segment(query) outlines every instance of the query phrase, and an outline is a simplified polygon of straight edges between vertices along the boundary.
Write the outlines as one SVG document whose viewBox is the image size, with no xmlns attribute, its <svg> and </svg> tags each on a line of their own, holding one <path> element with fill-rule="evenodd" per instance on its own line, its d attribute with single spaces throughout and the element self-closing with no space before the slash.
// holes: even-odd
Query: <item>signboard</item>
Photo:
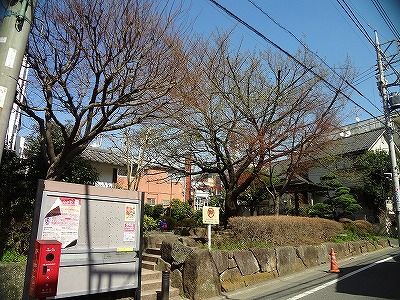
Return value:
<svg viewBox="0 0 400 300">
<path fill-rule="evenodd" d="M 203 215 L 202 213 L 203 219 L 203 224 L 219 224 L 219 207 L 203 206 Z"/>
<path fill-rule="evenodd" d="M 141 258 L 141 237 L 144 193 L 139 192 L 51 181 L 40 181 L 33 221 L 30 252 L 28 258 L 25 286 L 29 283 L 30 275 L 32 271 L 33 246 L 36 240 L 56 240 L 62 243 L 58 287 L 55 299 L 116 291 L 136 289 L 140 294 Z M 28 299 L 26 294 L 23 299 Z M 140 298 L 137 293 L 136 298 Z"/>
</svg>

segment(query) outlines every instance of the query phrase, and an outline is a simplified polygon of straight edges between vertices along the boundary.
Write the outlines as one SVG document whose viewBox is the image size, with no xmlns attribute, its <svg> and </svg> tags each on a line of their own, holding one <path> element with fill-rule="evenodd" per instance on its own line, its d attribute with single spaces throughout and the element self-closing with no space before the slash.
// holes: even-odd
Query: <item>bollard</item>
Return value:
<svg viewBox="0 0 400 300">
<path fill-rule="evenodd" d="M 168 271 L 162 271 L 162 283 L 161 296 L 161 300 L 169 300 L 169 294 L 170 276 L 170 272 Z"/>
</svg>

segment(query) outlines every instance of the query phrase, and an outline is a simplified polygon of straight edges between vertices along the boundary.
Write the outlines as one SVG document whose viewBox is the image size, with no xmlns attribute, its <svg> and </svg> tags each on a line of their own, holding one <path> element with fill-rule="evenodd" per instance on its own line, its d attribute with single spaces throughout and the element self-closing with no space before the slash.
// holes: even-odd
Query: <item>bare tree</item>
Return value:
<svg viewBox="0 0 400 300">
<path fill-rule="evenodd" d="M 30 92 L 26 103 L 18 103 L 26 114 L 36 121 L 42 140 L 42 153 L 47 159 L 48 166 L 47 178 L 56 180 L 60 178 L 65 163 L 73 157 L 80 154 L 97 135 L 131 126 L 157 114 L 171 105 L 175 88 L 185 75 L 181 66 L 185 56 L 184 43 L 181 38 L 182 30 L 177 25 L 177 19 L 181 11 L 180 7 L 170 3 L 150 0 L 111 0 L 107 1 L 87 0 L 47 0 L 39 3 L 36 9 L 36 20 L 29 40 L 28 55 L 28 63 L 33 71 L 30 80 Z M 55 126 L 61 129 L 63 140 L 63 149 L 55 149 L 52 133 Z"/>
<path fill-rule="evenodd" d="M 186 86 L 184 108 L 166 125 L 169 129 L 157 157 L 163 164 L 168 160 L 172 166 L 183 168 L 182 164 L 184 155 L 190 152 L 195 172 L 215 173 L 219 175 L 226 191 L 225 206 L 227 217 L 235 215 L 237 210 L 237 198 L 261 172 L 278 161 L 285 159 L 299 161 L 307 154 L 318 148 L 326 135 L 337 123 L 338 112 L 343 106 L 341 90 L 345 85 L 341 79 L 334 83 L 339 89 L 331 91 L 322 80 L 333 80 L 327 71 L 305 51 L 299 51 L 295 56 L 314 72 L 308 70 L 284 56 L 268 51 L 259 54 L 230 49 L 228 39 L 223 36 L 218 38 L 214 47 L 205 46 L 199 50 L 191 65 L 197 75 Z"/>
<path fill-rule="evenodd" d="M 122 131 L 107 135 L 105 137 L 113 146 L 113 150 L 123 158 L 126 164 L 127 188 L 129 190 L 138 190 L 139 184 L 143 176 L 146 169 L 150 167 L 148 156 L 154 142 L 152 137 L 154 129 L 148 124 L 146 125 L 140 125 L 123 129 Z"/>
</svg>

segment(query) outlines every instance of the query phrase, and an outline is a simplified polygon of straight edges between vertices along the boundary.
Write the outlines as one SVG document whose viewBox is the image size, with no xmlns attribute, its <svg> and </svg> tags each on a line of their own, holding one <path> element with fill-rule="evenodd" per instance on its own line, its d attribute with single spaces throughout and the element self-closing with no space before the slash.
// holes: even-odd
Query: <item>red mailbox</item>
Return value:
<svg viewBox="0 0 400 300">
<path fill-rule="evenodd" d="M 30 296 L 37 298 L 42 298 L 54 296 L 56 295 L 57 291 L 58 278 L 61 252 L 61 243 L 55 240 L 36 240 L 35 245 L 35 252 L 33 262 L 32 274 L 29 292 Z"/>
</svg>

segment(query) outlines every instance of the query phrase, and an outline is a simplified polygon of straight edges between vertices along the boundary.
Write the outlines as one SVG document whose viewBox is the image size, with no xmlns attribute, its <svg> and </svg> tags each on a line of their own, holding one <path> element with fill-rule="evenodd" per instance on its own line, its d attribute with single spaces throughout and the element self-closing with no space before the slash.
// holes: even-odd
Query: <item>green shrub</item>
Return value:
<svg viewBox="0 0 400 300">
<path fill-rule="evenodd" d="M 155 207 L 149 204 L 145 204 L 144 207 L 144 215 L 146 215 L 150 217 L 153 217 L 153 209 L 154 211 L 153 207 Z"/>
<path fill-rule="evenodd" d="M 168 230 L 173 230 L 177 225 L 177 221 L 172 217 L 168 216 L 164 216 L 163 219 L 165 221 L 166 221 L 168 228 Z"/>
<path fill-rule="evenodd" d="M 234 217 L 229 219 L 228 223 L 232 230 L 233 234 L 237 239 L 247 241 L 264 241 L 273 245 L 291 245 L 314 244 L 329 241 L 343 231 L 343 225 L 338 222 L 330 220 L 318 218 L 297 217 L 293 216 L 258 216 L 254 217 Z"/>
<path fill-rule="evenodd" d="M 152 217 L 145 215 L 144 214 L 143 227 L 145 232 L 153 230 L 156 230 L 158 226 L 157 221 L 152 218 Z"/>
<path fill-rule="evenodd" d="M 184 219 L 179 221 L 176 226 L 185 227 L 193 228 L 198 226 L 196 220 L 193 218 L 186 218 Z"/>
<path fill-rule="evenodd" d="M 170 216 L 176 220 L 177 221 L 183 220 L 183 219 L 187 218 L 191 218 L 193 214 L 193 211 L 189 203 L 180 201 L 179 199 L 174 199 L 171 201 L 170 212 Z"/>
<path fill-rule="evenodd" d="M 195 212 L 194 210 L 193 216 L 194 222 L 195 220 L 196 227 L 199 227 L 203 225 L 202 220 L 202 210 L 196 210 Z"/>
<path fill-rule="evenodd" d="M 162 204 L 158 204 L 158 205 L 153 206 L 153 214 L 151 216 L 155 219 L 160 219 L 164 213 L 164 208 Z"/>
<path fill-rule="evenodd" d="M 309 216 L 313 217 L 328 218 L 332 218 L 332 209 L 330 205 L 325 203 L 316 203 L 316 204 L 310 207 L 308 213 Z"/>
<path fill-rule="evenodd" d="M 26 256 L 21 254 L 15 249 L 7 249 L 9 250 L 5 250 L 1 259 L 2 262 L 22 262 L 26 261 Z"/>
<path fill-rule="evenodd" d="M 367 221 L 363 220 L 359 220 L 353 221 L 346 219 L 346 222 L 344 224 L 344 232 L 339 234 L 333 238 L 333 241 L 338 243 L 343 242 L 362 240 L 367 240 L 374 241 L 378 240 L 374 233 L 374 226 Z"/>
</svg>

